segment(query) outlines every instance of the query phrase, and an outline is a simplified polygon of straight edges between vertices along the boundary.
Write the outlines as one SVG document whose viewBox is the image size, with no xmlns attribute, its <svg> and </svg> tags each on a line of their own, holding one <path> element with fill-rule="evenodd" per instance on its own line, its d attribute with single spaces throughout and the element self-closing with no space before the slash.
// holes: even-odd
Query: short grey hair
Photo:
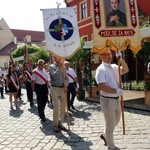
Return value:
<svg viewBox="0 0 150 150">
<path fill-rule="evenodd" d="M 69 61 L 65 61 L 64 64 L 69 64 Z"/>
<path fill-rule="evenodd" d="M 37 63 L 38 64 L 42 63 L 41 62 L 45 63 L 45 62 L 43 59 L 39 59 Z"/>
</svg>

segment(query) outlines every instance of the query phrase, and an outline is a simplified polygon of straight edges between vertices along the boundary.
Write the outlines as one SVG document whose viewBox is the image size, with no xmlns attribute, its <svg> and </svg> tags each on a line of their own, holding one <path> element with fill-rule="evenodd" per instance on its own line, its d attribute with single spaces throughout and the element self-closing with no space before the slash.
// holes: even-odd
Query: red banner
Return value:
<svg viewBox="0 0 150 150">
<path fill-rule="evenodd" d="M 129 0 L 130 13 L 131 19 L 131 23 L 134 28 L 137 26 L 137 23 L 136 12 L 135 4 L 134 0 Z"/>
<path fill-rule="evenodd" d="M 101 30 L 99 33 L 100 36 L 103 37 L 116 37 L 129 36 L 133 36 L 135 33 L 135 31 L 131 29 L 127 29 L 125 30 Z"/>
<path fill-rule="evenodd" d="M 100 9 L 99 0 L 95 0 L 93 1 L 94 7 L 94 20 L 96 28 L 99 29 L 101 26 L 101 22 L 100 13 Z"/>
</svg>

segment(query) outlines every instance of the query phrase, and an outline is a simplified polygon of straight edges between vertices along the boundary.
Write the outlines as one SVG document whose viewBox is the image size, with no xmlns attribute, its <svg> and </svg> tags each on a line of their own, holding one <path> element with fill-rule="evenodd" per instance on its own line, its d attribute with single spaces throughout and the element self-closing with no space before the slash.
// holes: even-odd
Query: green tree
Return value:
<svg viewBox="0 0 150 150">
<path fill-rule="evenodd" d="M 138 55 L 146 61 L 150 61 L 150 43 L 148 42 L 143 42 L 142 45 L 142 49 L 143 50 L 139 51 Z"/>
<path fill-rule="evenodd" d="M 37 46 L 26 45 L 26 47 L 25 46 L 22 46 L 16 49 L 12 54 L 13 58 L 16 58 L 24 55 L 24 52 L 25 48 L 26 48 L 28 49 L 29 57 L 33 64 L 35 64 L 38 60 L 39 59 L 43 59 L 47 64 L 49 61 L 49 55 L 48 51 L 44 50 L 44 49 Z M 22 65 L 23 62 L 23 60 L 18 63 L 21 63 Z M 33 54 L 32 56 L 30 55 Z"/>
<path fill-rule="evenodd" d="M 86 59 L 89 59 L 89 52 L 91 51 L 87 50 L 86 50 L 83 48 L 84 44 L 84 40 L 81 40 L 81 49 L 79 50 L 69 59 L 67 60 L 69 61 L 71 66 L 75 69 L 77 74 L 79 86 L 77 99 L 79 100 L 83 100 L 85 97 L 85 90 L 83 88 L 83 81 L 82 72 L 80 66 L 81 68 L 80 63 L 80 62 L 84 62 L 88 60 Z M 88 72 L 89 74 L 89 69 Z"/>
<path fill-rule="evenodd" d="M 25 46 L 21 46 L 15 50 L 12 54 L 13 58 L 16 58 L 24 55 Z M 28 45 L 25 47 L 28 48 L 28 52 L 29 54 L 36 53 L 40 48 L 36 46 L 32 46 Z"/>
<path fill-rule="evenodd" d="M 142 45 L 142 49 L 143 50 L 139 51 L 138 55 L 146 61 L 144 62 L 150 61 L 150 42 L 143 42 Z M 146 28 L 150 28 L 150 19 L 142 28 L 142 29 Z"/>
<path fill-rule="evenodd" d="M 32 55 L 32 62 L 35 63 L 40 59 L 42 59 L 46 62 L 44 63 L 49 63 L 49 55 L 48 51 L 45 50 L 41 48 L 42 49 L 37 50 L 39 51 L 37 52 L 36 53 L 33 57 Z"/>
</svg>

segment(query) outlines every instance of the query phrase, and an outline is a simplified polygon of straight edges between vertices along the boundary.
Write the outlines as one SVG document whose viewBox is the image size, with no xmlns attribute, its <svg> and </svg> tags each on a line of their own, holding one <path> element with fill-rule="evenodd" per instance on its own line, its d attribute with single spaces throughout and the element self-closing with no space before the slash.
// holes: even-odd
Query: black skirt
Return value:
<svg viewBox="0 0 150 150">
<path fill-rule="evenodd" d="M 8 84 L 9 92 L 14 93 L 12 92 L 17 92 L 17 90 L 13 85 L 11 82 Z"/>
</svg>

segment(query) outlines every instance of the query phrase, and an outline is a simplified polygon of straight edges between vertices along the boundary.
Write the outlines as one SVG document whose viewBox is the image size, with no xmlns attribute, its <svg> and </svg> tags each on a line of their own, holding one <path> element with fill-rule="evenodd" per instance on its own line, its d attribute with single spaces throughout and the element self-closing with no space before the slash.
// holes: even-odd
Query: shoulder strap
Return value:
<svg viewBox="0 0 150 150">
<path fill-rule="evenodd" d="M 10 75 L 10 79 L 12 83 L 12 84 L 16 90 L 18 90 L 18 86 L 17 85 L 11 76 Z"/>
<path fill-rule="evenodd" d="M 72 81 L 75 81 L 72 75 L 68 73 L 66 74 L 72 79 L 74 80 Z"/>
<path fill-rule="evenodd" d="M 40 73 L 35 70 L 32 72 L 34 73 L 38 76 L 45 81 L 46 85 L 48 82 L 45 78 L 45 77 L 40 74 Z"/>
<path fill-rule="evenodd" d="M 25 70 L 25 72 L 29 80 L 31 80 L 31 75 L 28 70 Z"/>
</svg>

